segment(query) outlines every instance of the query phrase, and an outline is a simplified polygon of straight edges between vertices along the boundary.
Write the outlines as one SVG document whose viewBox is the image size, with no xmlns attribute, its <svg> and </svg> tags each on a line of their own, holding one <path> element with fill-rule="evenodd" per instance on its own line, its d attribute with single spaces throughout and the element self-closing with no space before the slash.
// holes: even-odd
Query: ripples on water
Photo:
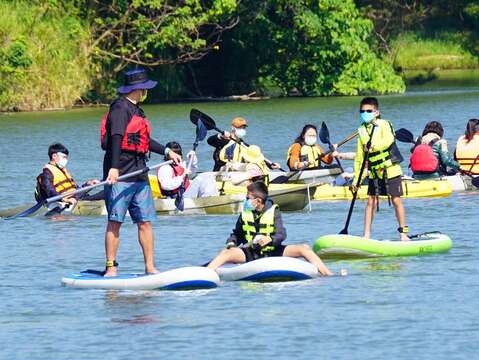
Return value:
<svg viewBox="0 0 479 360">
<path fill-rule="evenodd" d="M 320 358 L 380 359 L 391 358 L 452 359 L 475 358 L 478 338 L 477 215 L 478 194 L 469 193 L 442 199 L 406 200 L 408 225 L 415 231 L 440 230 L 451 235 L 455 243 L 451 253 L 437 256 L 329 262 L 331 269 L 348 268 L 350 276 L 277 284 L 226 283 L 216 290 L 188 292 L 116 292 L 65 289 L 59 285 L 61 276 L 72 271 L 103 267 L 103 218 L 75 218 L 68 221 L 57 221 L 35 218 L 0 223 L 1 254 L 0 309 L 0 358 L 57 359 L 154 359 L 163 358 L 234 359 L 255 357 L 259 359 Z M 71 150 L 71 171 L 80 181 L 101 175 L 101 155 L 98 144 L 99 121 L 103 108 L 59 113 L 15 114 L 0 118 L 0 147 L 3 157 L 0 179 L 1 208 L 31 202 L 35 177 L 45 161 L 47 146 L 54 141 L 63 141 Z M 304 123 L 327 121 L 334 141 L 347 136 L 356 127 L 355 113 L 359 98 L 285 99 L 251 103 L 161 105 L 145 109 L 152 119 L 155 136 L 163 142 L 176 139 L 187 147 L 194 139 L 194 130 L 187 119 L 190 108 L 196 106 L 216 117 L 219 126 L 227 128 L 231 116 L 242 115 L 250 120 L 248 141 L 262 144 L 266 154 L 274 160 L 283 159 L 288 146 Z M 234 216 L 210 217 L 160 217 L 155 226 L 157 261 L 161 270 L 182 266 L 202 264 L 213 256 L 222 246 L 235 221 Z M 443 121 L 451 148 L 462 131 L 468 118 L 479 115 L 478 90 L 474 89 L 381 98 L 383 116 L 393 120 L 396 128 L 407 127 L 417 135 L 426 121 L 434 119 Z M 338 232 L 343 226 L 349 204 L 345 202 L 314 203 L 312 212 L 285 214 L 289 243 L 313 242 L 318 235 Z M 134 225 L 123 226 L 119 259 L 122 271 L 141 271 L 142 263 Z M 394 212 L 384 203 L 374 225 L 376 238 L 397 237 Z M 359 202 L 349 232 L 360 233 L 364 203 Z M 201 144 L 199 152 L 202 169 L 209 169 L 211 152 L 207 145 Z M 348 144 L 344 150 L 354 150 L 354 144 Z"/>
</svg>

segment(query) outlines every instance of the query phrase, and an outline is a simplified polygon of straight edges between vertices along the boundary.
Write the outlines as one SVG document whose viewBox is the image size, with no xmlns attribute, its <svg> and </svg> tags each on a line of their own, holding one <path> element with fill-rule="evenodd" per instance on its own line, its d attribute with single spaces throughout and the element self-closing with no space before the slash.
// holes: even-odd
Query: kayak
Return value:
<svg viewBox="0 0 479 360">
<path fill-rule="evenodd" d="M 218 268 L 217 272 L 221 280 L 226 281 L 243 281 L 266 282 L 274 282 L 293 281 L 309 279 L 319 276 L 318 270 L 313 265 L 306 261 L 294 258 L 281 256 L 279 257 L 267 257 L 241 264 L 227 263 Z"/>
<path fill-rule="evenodd" d="M 368 239 L 358 236 L 336 234 L 323 236 L 316 240 L 312 249 L 320 256 L 326 258 L 380 257 L 389 256 L 412 256 L 425 255 L 446 252 L 452 247 L 452 240 L 446 235 L 439 232 L 433 232 L 417 235 L 409 241 L 381 240 L 383 241 Z"/>
<path fill-rule="evenodd" d="M 451 184 L 452 190 L 453 191 L 468 191 L 477 190 L 477 186 L 476 188 L 472 183 L 472 177 L 459 174 L 454 175 L 442 177 L 445 179 Z"/>
<path fill-rule="evenodd" d="M 245 198 L 245 193 L 237 193 L 237 194 L 214 196 L 199 198 L 184 198 L 184 212 L 179 212 L 176 207 L 174 199 L 154 199 L 155 208 L 158 215 L 224 215 L 239 214 L 242 210 L 242 205 Z M 283 190 L 275 190 L 270 193 L 270 197 L 284 211 L 298 211 L 302 210 L 308 205 L 310 196 L 313 190 L 308 190 L 310 185 L 295 185 L 294 188 Z M 80 200 L 72 210 L 67 209 L 62 212 L 62 215 L 87 216 L 104 216 L 108 214 L 103 200 L 91 201 Z M 14 215 L 32 207 L 35 204 L 30 204 L 4 210 L 0 210 L 0 217 L 6 217 Z M 30 215 L 45 215 L 48 211 L 47 207 L 42 207 Z"/>
<path fill-rule="evenodd" d="M 269 178 L 270 182 L 275 183 L 303 183 L 303 184 L 320 182 L 325 183 L 329 183 L 335 180 L 336 177 L 341 173 L 341 169 L 338 167 L 334 167 L 330 168 L 316 169 L 309 170 L 284 172 L 280 171 L 273 171 L 269 172 Z"/>
<path fill-rule="evenodd" d="M 429 197 L 443 197 L 451 195 L 452 191 L 451 183 L 445 179 L 421 180 L 403 179 L 402 185 L 404 195 L 402 196 L 406 198 Z M 347 200 L 352 199 L 352 193 L 348 186 L 335 186 L 327 184 L 324 184 L 317 187 L 312 200 Z M 359 189 L 357 199 L 365 199 L 368 197 L 367 192 L 368 185 L 362 185 Z"/>
<path fill-rule="evenodd" d="M 64 276 L 61 281 L 62 285 L 77 288 L 103 289 L 124 290 L 185 290 L 208 289 L 214 288 L 218 286 L 220 280 L 216 272 L 208 268 L 194 266 L 196 267 L 184 267 L 149 275 L 145 274 L 123 274 L 113 277 L 103 277 L 102 271 L 89 270 Z"/>
</svg>

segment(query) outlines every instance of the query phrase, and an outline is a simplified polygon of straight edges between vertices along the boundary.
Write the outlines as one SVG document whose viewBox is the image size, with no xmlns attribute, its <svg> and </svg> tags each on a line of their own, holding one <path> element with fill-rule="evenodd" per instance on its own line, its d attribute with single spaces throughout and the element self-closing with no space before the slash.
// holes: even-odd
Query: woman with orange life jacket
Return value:
<svg viewBox="0 0 479 360">
<path fill-rule="evenodd" d="M 354 159 L 354 153 L 338 153 L 336 150 L 331 153 L 327 154 L 317 142 L 318 133 L 316 125 L 306 124 L 292 146 L 290 146 L 288 150 L 287 157 L 288 166 L 291 171 L 317 169 L 322 168 L 321 163 L 328 165 L 330 165 L 335 157 L 342 159 Z M 335 143 L 332 147 L 336 148 Z"/>
<path fill-rule="evenodd" d="M 125 83 L 118 90 L 120 97 L 112 103 L 101 124 L 101 146 L 105 153 L 103 165 L 103 175 L 109 185 L 105 186 L 105 199 L 108 215 L 108 221 L 105 234 L 105 249 L 106 255 L 105 276 L 117 276 L 117 267 L 116 256 L 119 244 L 120 229 L 127 212 L 138 228 L 138 239 L 144 255 L 145 273 L 158 273 L 154 263 L 154 242 L 151 222 L 156 218 L 156 213 L 147 174 L 142 174 L 118 183 L 118 176 L 146 168 L 147 155 L 150 151 L 166 156 L 177 163 L 182 160 L 179 156 L 154 140 L 150 138 L 151 131 L 149 122 L 139 104 L 146 99 L 148 89 L 154 88 L 158 82 L 148 79 L 145 69 L 136 69 L 125 72 Z"/>
<path fill-rule="evenodd" d="M 411 151 L 412 153 L 410 160 L 410 167 L 413 173 L 413 177 L 417 179 L 427 179 L 452 174 L 459 169 L 459 164 L 453 158 L 448 151 L 447 141 L 443 138 L 444 130 L 440 122 L 434 121 L 430 121 L 425 127 L 421 136 L 417 139 L 416 144 Z"/>
<path fill-rule="evenodd" d="M 75 181 L 66 168 L 68 161 L 69 150 L 62 144 L 60 143 L 54 143 L 49 146 L 48 150 L 48 154 L 50 161 L 44 166 L 41 174 L 37 178 L 37 182 L 35 190 L 35 199 L 39 202 L 51 197 L 59 195 L 79 188 Z M 78 199 L 77 197 L 66 197 L 60 202 L 55 202 L 48 205 L 49 210 L 56 208 L 63 209 L 66 205 L 72 209 L 76 204 Z M 92 185 L 99 182 L 97 179 L 91 179 L 81 186 Z M 80 199 L 93 200 L 92 196 L 84 195 Z"/>
<path fill-rule="evenodd" d="M 158 183 L 162 194 L 170 198 L 174 198 L 177 196 L 179 189 L 184 183 L 185 189 L 183 196 L 186 198 L 196 198 L 210 196 L 217 196 L 218 192 L 214 175 L 206 173 L 200 174 L 190 181 L 187 175 L 194 174 L 198 168 L 198 162 L 196 154 L 191 150 L 186 156 L 187 162 L 183 161 L 178 164 L 173 164 L 159 168 L 157 172 Z M 173 141 L 166 144 L 166 147 L 177 154 L 182 158 L 182 149 L 179 143 Z M 188 170 L 188 164 L 191 160 L 191 166 Z"/>
<path fill-rule="evenodd" d="M 471 175 L 479 175 L 479 119 L 470 119 L 466 126 L 465 134 L 458 139 L 455 152 L 455 157 L 460 166 L 461 172 Z"/>
</svg>

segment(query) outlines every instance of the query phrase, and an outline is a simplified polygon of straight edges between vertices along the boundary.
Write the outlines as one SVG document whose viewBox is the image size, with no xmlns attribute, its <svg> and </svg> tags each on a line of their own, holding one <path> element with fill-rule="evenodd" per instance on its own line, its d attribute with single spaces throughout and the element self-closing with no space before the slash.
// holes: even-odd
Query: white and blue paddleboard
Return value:
<svg viewBox="0 0 479 360">
<path fill-rule="evenodd" d="M 241 264 L 237 264 L 227 263 L 217 269 L 220 279 L 224 281 L 244 281 L 267 282 L 293 281 L 311 279 L 319 276 L 319 272 L 313 265 L 306 261 L 294 258 L 281 256 L 282 257 L 268 257 Z"/>
<path fill-rule="evenodd" d="M 64 276 L 61 281 L 64 286 L 79 288 L 101 289 L 122 290 L 185 290 L 208 289 L 217 287 L 220 281 L 217 273 L 209 268 L 195 266 L 193 267 L 185 267 L 174 269 L 156 274 L 120 274 L 114 277 L 104 277 L 102 272 L 93 270 L 89 270 Z"/>
</svg>

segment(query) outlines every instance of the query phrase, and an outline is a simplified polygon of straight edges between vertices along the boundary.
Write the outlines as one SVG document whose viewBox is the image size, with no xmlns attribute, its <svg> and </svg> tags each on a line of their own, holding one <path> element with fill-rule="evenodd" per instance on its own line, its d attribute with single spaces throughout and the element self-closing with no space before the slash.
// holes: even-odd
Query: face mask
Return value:
<svg viewBox="0 0 479 360">
<path fill-rule="evenodd" d="M 56 162 L 57 166 L 61 169 L 65 168 L 68 162 L 68 159 L 64 157 L 61 158 L 61 159 Z"/>
<path fill-rule="evenodd" d="M 317 141 L 317 137 L 315 136 L 305 136 L 305 144 L 311 146 L 315 144 L 316 144 Z"/>
<path fill-rule="evenodd" d="M 243 203 L 243 211 L 251 211 L 255 210 L 255 207 L 251 204 L 251 200 L 249 199 L 245 199 Z"/>
<path fill-rule="evenodd" d="M 372 111 L 371 113 L 367 112 L 362 112 L 364 113 L 360 113 L 360 120 L 361 124 L 366 124 L 370 122 L 375 119 L 375 115 Z"/>
<path fill-rule="evenodd" d="M 246 129 L 240 128 L 235 128 L 235 133 L 237 137 L 241 139 L 241 138 L 245 137 L 246 133 Z"/>
<path fill-rule="evenodd" d="M 148 93 L 148 91 L 146 90 L 144 90 L 144 93 L 140 99 L 140 102 L 144 102 L 146 100 Z"/>
</svg>

